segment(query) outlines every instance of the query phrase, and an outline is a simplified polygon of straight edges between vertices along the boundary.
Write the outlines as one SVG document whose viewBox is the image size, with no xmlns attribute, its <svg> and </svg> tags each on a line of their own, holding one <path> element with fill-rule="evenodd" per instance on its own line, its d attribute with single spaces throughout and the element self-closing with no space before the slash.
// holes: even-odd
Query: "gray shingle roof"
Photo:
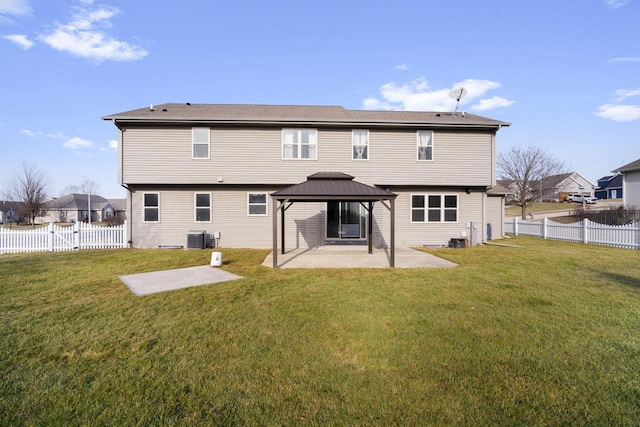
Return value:
<svg viewBox="0 0 640 427">
<path fill-rule="evenodd" d="M 383 189 L 363 184 L 353 180 L 355 177 L 339 172 L 320 172 L 307 177 L 307 181 L 287 187 L 271 194 L 281 200 L 285 199 L 292 200 L 384 200 L 395 199 L 396 194 Z"/>
<path fill-rule="evenodd" d="M 638 170 L 640 170 L 640 159 L 636 160 L 623 166 L 611 172 L 630 172 Z"/>
<path fill-rule="evenodd" d="M 278 105 L 228 104 L 186 104 L 168 103 L 155 106 L 153 110 L 149 107 L 103 116 L 103 120 L 113 120 L 121 122 L 173 122 L 196 123 L 234 123 L 313 124 L 333 124 L 392 125 L 397 126 L 420 125 L 468 127 L 484 127 L 495 128 L 511 125 L 509 123 L 467 113 L 457 113 L 454 117 L 452 113 L 442 112 L 394 111 L 348 110 L 340 106 Z"/>
<path fill-rule="evenodd" d="M 50 209 L 86 210 L 89 202 L 87 194 L 83 194 L 73 193 L 51 200 L 46 203 L 46 207 Z M 105 207 L 109 203 L 108 200 L 98 195 L 91 194 L 91 210 L 99 210 Z"/>
<path fill-rule="evenodd" d="M 491 196 L 496 196 L 510 195 L 514 194 L 514 193 L 500 184 L 497 184 L 493 187 L 492 187 L 487 190 L 487 194 Z"/>
</svg>

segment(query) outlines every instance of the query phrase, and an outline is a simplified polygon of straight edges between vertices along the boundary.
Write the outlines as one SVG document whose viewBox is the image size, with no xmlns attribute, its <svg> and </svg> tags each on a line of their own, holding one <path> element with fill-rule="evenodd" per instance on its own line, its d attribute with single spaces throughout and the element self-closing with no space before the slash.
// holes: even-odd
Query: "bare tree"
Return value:
<svg viewBox="0 0 640 427">
<path fill-rule="evenodd" d="M 99 194 L 100 190 L 99 186 L 93 181 L 88 179 L 84 179 L 84 180 L 76 184 L 71 184 L 66 186 L 63 190 L 62 195 L 73 194 L 71 193 L 86 194 Z"/>
<path fill-rule="evenodd" d="M 517 205 L 522 207 L 522 218 L 524 219 L 526 215 L 526 207 L 542 196 L 542 192 L 545 187 L 545 181 L 548 177 L 562 173 L 566 168 L 564 164 L 560 161 L 540 148 L 534 146 L 530 146 L 525 148 L 514 147 L 503 153 L 499 153 L 497 157 L 497 162 L 498 174 L 502 179 L 512 181 L 515 193 L 514 199 Z"/>
<path fill-rule="evenodd" d="M 34 165 L 23 163 L 22 168 L 13 179 L 9 192 L 11 199 L 21 203 L 21 210 L 20 215 L 29 218 L 31 224 L 35 226 L 35 218 L 42 213 L 48 196 L 47 191 L 49 183 L 43 172 Z"/>
</svg>

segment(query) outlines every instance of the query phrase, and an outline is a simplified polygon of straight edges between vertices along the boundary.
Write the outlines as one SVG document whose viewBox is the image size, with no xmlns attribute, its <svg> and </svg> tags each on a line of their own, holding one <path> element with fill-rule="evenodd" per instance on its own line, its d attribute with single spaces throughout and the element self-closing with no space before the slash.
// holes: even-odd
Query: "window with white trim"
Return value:
<svg viewBox="0 0 640 427">
<path fill-rule="evenodd" d="M 315 160 L 316 158 L 317 144 L 317 129 L 288 129 L 284 128 L 282 132 L 283 153 L 282 151 L 283 159 L 304 159 Z"/>
<path fill-rule="evenodd" d="M 211 193 L 195 193 L 194 198 L 195 222 L 211 222 Z"/>
<path fill-rule="evenodd" d="M 417 131 L 417 160 L 428 161 L 433 160 L 433 131 Z"/>
<path fill-rule="evenodd" d="M 411 197 L 411 222 L 458 222 L 458 196 L 454 194 L 413 194 Z"/>
<path fill-rule="evenodd" d="M 197 128 L 193 127 L 192 130 L 192 159 L 210 159 L 210 128 Z"/>
<path fill-rule="evenodd" d="M 159 207 L 160 193 L 143 193 L 143 222 L 159 222 Z"/>
<path fill-rule="evenodd" d="M 268 213 L 268 204 L 267 193 L 247 193 L 247 214 L 250 216 L 266 216 Z"/>
<path fill-rule="evenodd" d="M 352 144 L 353 148 L 352 153 L 352 160 L 368 160 L 369 130 L 357 129 L 352 130 Z"/>
</svg>

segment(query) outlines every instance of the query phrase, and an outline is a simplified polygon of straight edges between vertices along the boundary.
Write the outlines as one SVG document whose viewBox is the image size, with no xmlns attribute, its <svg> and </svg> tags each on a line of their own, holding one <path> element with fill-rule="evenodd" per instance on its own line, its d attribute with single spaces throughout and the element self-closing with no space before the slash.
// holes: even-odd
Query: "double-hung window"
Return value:
<svg viewBox="0 0 640 427">
<path fill-rule="evenodd" d="M 250 216 L 267 216 L 267 193 L 247 193 L 247 214 Z"/>
<path fill-rule="evenodd" d="M 411 222 L 458 222 L 458 196 L 445 194 L 441 195 L 430 194 L 426 195 L 420 194 L 411 195 Z"/>
<path fill-rule="evenodd" d="M 433 160 L 433 131 L 417 131 L 417 160 L 422 161 L 426 161 Z"/>
<path fill-rule="evenodd" d="M 353 152 L 352 160 L 368 160 L 369 131 L 358 129 L 352 131 L 352 137 Z"/>
<path fill-rule="evenodd" d="M 192 159 L 210 159 L 210 128 L 192 128 Z"/>
<path fill-rule="evenodd" d="M 211 222 L 211 193 L 195 193 L 195 204 L 194 208 L 195 212 L 195 222 Z"/>
<path fill-rule="evenodd" d="M 290 129 L 283 129 L 282 135 L 283 151 L 282 153 L 283 159 L 304 159 L 315 160 L 316 158 L 317 146 L 317 129 Z"/>
<path fill-rule="evenodd" d="M 143 193 L 143 222 L 159 222 L 160 193 Z"/>
</svg>

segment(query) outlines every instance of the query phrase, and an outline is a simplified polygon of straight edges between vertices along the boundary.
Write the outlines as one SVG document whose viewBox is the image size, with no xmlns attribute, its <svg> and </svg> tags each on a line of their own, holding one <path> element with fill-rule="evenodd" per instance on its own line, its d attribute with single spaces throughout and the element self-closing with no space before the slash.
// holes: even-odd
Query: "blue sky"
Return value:
<svg viewBox="0 0 640 427">
<path fill-rule="evenodd" d="M 452 111 L 456 104 L 447 94 L 453 88 L 463 86 L 469 91 L 458 109 L 513 123 L 498 133 L 498 150 L 531 145 L 540 146 L 594 183 L 615 168 L 640 158 L 640 0 L 579 0 L 523 2 L 492 0 L 426 1 L 422 0 L 370 1 L 197 1 L 193 0 L 141 2 L 76 0 L 0 0 L 0 199 L 24 161 L 39 168 L 50 178 L 50 195 L 59 196 L 66 187 L 90 179 L 96 183 L 104 197 L 125 197 L 116 180 L 115 127 L 100 116 L 167 102 L 341 105 L 349 109 L 391 109 Z"/>
</svg>

